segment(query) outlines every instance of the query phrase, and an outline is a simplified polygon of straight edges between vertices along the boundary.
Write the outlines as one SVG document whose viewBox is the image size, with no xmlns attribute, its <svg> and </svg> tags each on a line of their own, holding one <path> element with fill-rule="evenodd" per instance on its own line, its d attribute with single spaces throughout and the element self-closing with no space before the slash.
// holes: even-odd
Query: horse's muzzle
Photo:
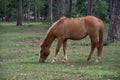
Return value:
<svg viewBox="0 0 120 80">
<path fill-rule="evenodd" d="M 45 60 L 41 59 L 40 58 L 39 62 L 45 62 Z"/>
</svg>

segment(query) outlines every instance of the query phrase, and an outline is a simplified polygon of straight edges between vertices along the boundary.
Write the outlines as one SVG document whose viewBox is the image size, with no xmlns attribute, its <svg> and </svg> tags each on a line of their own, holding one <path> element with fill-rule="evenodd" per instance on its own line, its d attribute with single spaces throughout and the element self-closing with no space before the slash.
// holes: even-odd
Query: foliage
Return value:
<svg viewBox="0 0 120 80">
<path fill-rule="evenodd" d="M 6 14 L 6 19 L 7 21 L 16 20 L 16 10 L 17 4 L 16 6 L 17 2 L 14 0 L 8 0 L 10 1 L 6 0 L 0 0 L 0 21 L 3 20 L 5 20 L 5 12 Z M 5 8 L 6 6 L 6 10 Z"/>
<path fill-rule="evenodd" d="M 74 3 L 75 5 L 74 9 L 77 11 L 72 11 L 76 13 L 76 16 L 74 17 L 78 17 L 87 15 L 87 3 L 86 5 L 87 1 L 83 0 L 78 0 Z"/>
<path fill-rule="evenodd" d="M 28 14 L 28 9 L 30 6 L 30 10 L 32 14 L 31 16 L 34 17 L 30 19 L 34 19 L 35 11 L 35 5 L 37 8 L 39 12 L 40 10 L 40 16 L 43 17 L 44 21 L 46 19 L 48 19 L 48 1 L 46 0 L 23 0 L 23 12 L 25 14 L 23 15 Z M 4 21 L 5 15 L 6 12 L 6 20 L 9 21 L 15 21 L 16 19 L 16 15 L 17 1 L 13 0 L 0 0 L 0 20 L 3 21 Z M 108 11 L 109 5 L 109 0 L 95 0 L 93 14 L 94 15 L 101 18 L 102 20 L 107 21 L 109 20 L 109 9 Z M 87 0 L 73 0 L 72 7 L 72 16 L 75 17 L 83 16 L 87 15 Z M 55 0 L 53 0 L 53 16 L 54 14 L 53 18 L 56 19 L 57 13 L 57 1 Z M 66 0 L 66 16 L 68 16 L 68 7 L 69 5 L 68 2 L 69 4 L 68 0 Z M 28 20 L 25 17 L 24 15 L 24 19 L 24 20 Z M 5 8 L 6 5 L 6 10 Z"/>
<path fill-rule="evenodd" d="M 58 62 L 54 64 L 50 63 L 53 57 L 55 51 L 56 41 L 53 44 L 51 48 L 51 52 L 49 57 L 48 58 L 46 63 L 40 63 L 38 62 L 39 50 L 39 42 L 41 42 L 48 28 L 48 24 L 38 23 L 23 23 L 23 27 L 17 27 L 16 28 L 15 23 L 8 23 L 4 22 L 6 23 L 0 23 L 0 80 L 120 80 L 120 68 L 119 70 L 120 64 L 119 65 L 120 57 L 119 59 L 120 53 L 120 42 L 113 43 L 108 46 L 104 47 L 104 49 L 102 59 L 102 63 L 96 64 L 95 61 L 97 53 L 98 52 L 95 52 L 92 58 L 92 62 L 87 62 L 86 59 L 90 50 L 90 42 L 89 37 L 79 41 L 68 41 L 67 51 L 68 55 L 68 62 L 65 63 L 61 61 L 63 55 L 62 48 L 59 53 L 58 58 Z M 105 29 L 106 33 L 105 34 L 107 33 L 106 26 Z"/>
<path fill-rule="evenodd" d="M 96 0 L 95 3 L 93 14 L 94 15 L 102 19 L 103 20 L 104 20 L 108 22 L 109 20 L 109 10 L 108 12 L 109 8 L 109 4 L 108 6 L 109 3 L 105 0 Z"/>
</svg>

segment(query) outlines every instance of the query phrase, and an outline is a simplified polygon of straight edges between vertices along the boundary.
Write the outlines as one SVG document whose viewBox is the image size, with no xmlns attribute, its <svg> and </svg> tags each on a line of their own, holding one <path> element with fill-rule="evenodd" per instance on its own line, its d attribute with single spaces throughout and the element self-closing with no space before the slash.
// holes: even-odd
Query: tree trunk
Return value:
<svg viewBox="0 0 120 80">
<path fill-rule="evenodd" d="M 20 26 L 22 25 L 22 16 L 23 18 L 22 9 L 22 0 L 18 0 L 18 4 L 17 13 L 17 24 L 15 25 Z"/>
<path fill-rule="evenodd" d="M 27 15 L 27 20 L 30 21 L 30 8 L 28 8 Z"/>
<path fill-rule="evenodd" d="M 37 6 L 35 6 L 35 14 L 34 19 L 35 17 L 35 22 L 37 22 Z"/>
<path fill-rule="evenodd" d="M 30 12 L 31 4 L 29 0 L 28 4 L 28 8 L 27 17 L 28 21 L 30 21 Z"/>
<path fill-rule="evenodd" d="M 92 15 L 93 7 L 93 0 L 88 0 L 87 13 L 87 15 Z"/>
<path fill-rule="evenodd" d="M 58 19 L 63 16 L 65 15 L 65 0 L 57 0 L 57 4 L 58 14 Z"/>
<path fill-rule="evenodd" d="M 37 14 L 37 22 L 40 22 L 40 9 L 38 9 Z"/>
<path fill-rule="evenodd" d="M 119 40 L 120 42 L 120 0 L 110 0 L 110 24 L 108 34 L 108 40 L 110 41 Z"/>
<path fill-rule="evenodd" d="M 53 20 L 53 14 L 52 5 L 53 1 L 52 0 L 48 0 L 49 2 L 49 18 L 52 23 Z"/>
<path fill-rule="evenodd" d="M 68 16 L 71 17 L 72 15 L 72 0 L 69 0 L 69 11 Z"/>
<path fill-rule="evenodd" d="M 7 0 L 4 0 L 4 20 L 7 21 L 6 9 L 7 2 L 5 1 Z"/>
</svg>

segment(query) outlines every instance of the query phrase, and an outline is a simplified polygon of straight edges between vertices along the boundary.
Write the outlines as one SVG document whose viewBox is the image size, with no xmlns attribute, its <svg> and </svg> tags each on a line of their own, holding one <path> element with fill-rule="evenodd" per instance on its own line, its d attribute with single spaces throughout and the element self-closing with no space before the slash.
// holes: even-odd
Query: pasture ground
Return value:
<svg viewBox="0 0 120 80">
<path fill-rule="evenodd" d="M 86 60 L 88 55 L 90 51 L 90 42 L 89 37 L 79 41 L 74 41 L 70 40 L 67 42 L 67 46 L 68 62 L 65 63 L 61 61 L 63 54 L 62 48 L 60 51 L 58 57 L 58 61 L 52 65 L 51 61 L 53 57 L 55 51 L 56 41 L 56 39 L 53 44 L 52 44 L 50 56 L 48 58 L 46 63 L 40 63 L 38 62 L 39 50 L 39 44 L 42 40 L 45 34 L 48 29 L 48 24 L 40 23 L 26 23 L 25 22 L 23 26 L 16 27 L 14 23 L 0 23 L 0 80 L 120 80 L 120 42 L 116 42 L 104 47 L 104 49 L 102 57 L 102 62 L 98 64 L 95 63 L 96 55 L 96 51 L 95 51 L 93 56 L 91 62 L 87 62 Z M 105 37 L 106 39 L 107 28 L 108 30 L 107 24 L 105 27 Z"/>
</svg>

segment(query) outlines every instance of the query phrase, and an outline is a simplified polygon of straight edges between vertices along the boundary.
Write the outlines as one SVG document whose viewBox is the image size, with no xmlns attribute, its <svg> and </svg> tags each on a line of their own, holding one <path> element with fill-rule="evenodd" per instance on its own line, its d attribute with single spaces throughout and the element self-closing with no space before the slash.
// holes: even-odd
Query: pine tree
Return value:
<svg viewBox="0 0 120 80">
<path fill-rule="evenodd" d="M 108 34 L 108 40 L 112 41 L 117 40 L 119 40 L 120 42 L 120 0 L 110 0 L 110 24 Z"/>
<path fill-rule="evenodd" d="M 23 18 L 22 9 L 22 0 L 18 0 L 18 4 L 17 13 L 17 24 L 15 25 L 20 26 L 22 25 L 22 16 Z"/>
<path fill-rule="evenodd" d="M 87 13 L 87 15 L 92 15 L 93 7 L 93 1 L 95 0 L 88 0 Z"/>
<path fill-rule="evenodd" d="M 58 19 L 63 16 L 65 16 L 65 0 L 57 0 L 57 4 L 58 12 Z"/>
</svg>

